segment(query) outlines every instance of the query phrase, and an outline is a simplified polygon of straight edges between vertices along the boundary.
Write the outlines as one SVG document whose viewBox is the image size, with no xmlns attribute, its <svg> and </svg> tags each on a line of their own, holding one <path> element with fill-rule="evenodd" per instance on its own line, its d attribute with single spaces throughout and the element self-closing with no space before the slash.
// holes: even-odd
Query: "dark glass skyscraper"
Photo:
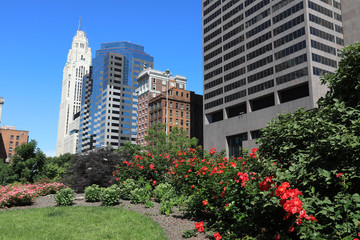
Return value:
<svg viewBox="0 0 360 240">
<path fill-rule="evenodd" d="M 96 55 L 92 61 L 92 72 L 83 82 L 83 92 L 80 116 L 80 127 L 78 147 L 79 152 L 84 152 L 98 147 L 110 145 L 116 148 L 120 146 L 126 141 L 130 141 L 136 144 L 136 131 L 137 97 L 134 90 L 138 87 L 136 79 L 144 64 L 153 68 L 153 57 L 146 53 L 143 46 L 128 42 L 122 41 L 118 42 L 100 44 L 102 48 L 96 51 Z M 86 85 L 91 83 L 91 87 Z"/>
</svg>

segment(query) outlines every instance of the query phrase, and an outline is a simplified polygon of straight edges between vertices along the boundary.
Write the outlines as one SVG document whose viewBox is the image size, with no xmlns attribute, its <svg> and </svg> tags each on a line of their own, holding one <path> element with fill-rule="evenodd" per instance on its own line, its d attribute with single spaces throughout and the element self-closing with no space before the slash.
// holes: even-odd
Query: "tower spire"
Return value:
<svg viewBox="0 0 360 240">
<path fill-rule="evenodd" d="M 82 30 L 81 29 L 81 15 L 79 18 L 79 22 L 78 31 Z"/>
</svg>

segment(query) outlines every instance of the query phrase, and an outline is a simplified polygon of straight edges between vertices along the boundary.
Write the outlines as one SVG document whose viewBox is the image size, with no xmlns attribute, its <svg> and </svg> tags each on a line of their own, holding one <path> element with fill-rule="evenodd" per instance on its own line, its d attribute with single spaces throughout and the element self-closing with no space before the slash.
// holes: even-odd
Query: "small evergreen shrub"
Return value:
<svg viewBox="0 0 360 240">
<path fill-rule="evenodd" d="M 103 205 L 106 206 L 112 206 L 118 203 L 120 198 L 120 188 L 116 185 L 115 184 L 103 190 L 102 190 L 100 195 L 100 199 Z"/>
<path fill-rule="evenodd" d="M 121 198 L 126 200 L 130 200 L 130 197 L 131 191 L 137 188 L 136 182 L 132 179 L 127 179 L 121 184 L 120 185 L 120 196 Z"/>
<path fill-rule="evenodd" d="M 62 206 L 68 206 L 72 205 L 75 198 L 75 191 L 70 188 L 65 188 L 67 189 L 62 189 L 57 192 L 54 196 L 54 199 L 57 204 L 57 205 Z"/>
<path fill-rule="evenodd" d="M 84 192 L 85 194 L 85 200 L 88 202 L 99 202 L 100 200 L 100 196 L 102 189 L 98 185 L 94 184 L 93 185 L 86 187 Z"/>
</svg>

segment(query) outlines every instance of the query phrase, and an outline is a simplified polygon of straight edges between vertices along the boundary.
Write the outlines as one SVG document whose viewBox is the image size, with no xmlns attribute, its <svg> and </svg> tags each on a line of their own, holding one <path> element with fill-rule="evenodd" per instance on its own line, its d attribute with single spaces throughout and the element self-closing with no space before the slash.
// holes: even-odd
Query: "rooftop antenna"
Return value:
<svg viewBox="0 0 360 240">
<path fill-rule="evenodd" d="M 78 31 L 82 30 L 81 29 L 81 15 L 79 18 L 79 22 Z"/>
</svg>

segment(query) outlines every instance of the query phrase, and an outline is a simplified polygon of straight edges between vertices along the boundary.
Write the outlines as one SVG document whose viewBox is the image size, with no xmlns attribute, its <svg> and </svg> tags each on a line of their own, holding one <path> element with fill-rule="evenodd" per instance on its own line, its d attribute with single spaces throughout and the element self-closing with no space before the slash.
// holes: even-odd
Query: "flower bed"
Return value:
<svg viewBox="0 0 360 240">
<path fill-rule="evenodd" d="M 57 191 L 64 188 L 68 187 L 61 183 L 55 183 L 23 184 L 15 183 L 10 185 L 5 186 L 1 186 L 0 191 L 0 208 L 6 208 L 16 206 L 31 205 L 32 201 L 37 197 L 55 193 Z"/>
</svg>

